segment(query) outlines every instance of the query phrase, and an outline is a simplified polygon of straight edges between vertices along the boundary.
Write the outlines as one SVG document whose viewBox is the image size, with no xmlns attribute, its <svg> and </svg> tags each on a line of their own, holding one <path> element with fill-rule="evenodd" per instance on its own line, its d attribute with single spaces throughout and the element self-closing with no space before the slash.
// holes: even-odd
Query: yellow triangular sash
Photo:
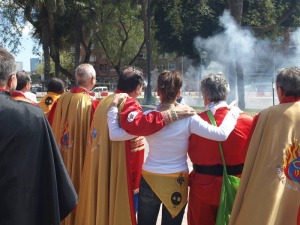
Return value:
<svg viewBox="0 0 300 225">
<path fill-rule="evenodd" d="M 144 178 L 147 182 L 151 188 L 169 211 L 173 219 L 178 214 L 187 203 L 188 191 L 188 172 L 181 172 L 169 174 L 163 174 L 151 173 L 143 170 L 142 174 Z"/>
</svg>

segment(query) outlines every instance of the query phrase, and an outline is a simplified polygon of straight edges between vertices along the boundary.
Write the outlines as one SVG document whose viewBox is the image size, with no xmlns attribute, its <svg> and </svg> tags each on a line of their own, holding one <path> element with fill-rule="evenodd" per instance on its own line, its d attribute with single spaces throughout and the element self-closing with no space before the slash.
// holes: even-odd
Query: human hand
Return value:
<svg viewBox="0 0 300 225">
<path fill-rule="evenodd" d="M 187 105 L 179 104 L 177 104 L 175 108 L 172 109 L 176 112 L 176 113 L 178 117 L 178 119 L 182 119 L 196 114 L 196 111 L 191 107 Z"/>
<path fill-rule="evenodd" d="M 125 98 L 129 97 L 130 96 L 126 93 L 118 93 L 117 95 L 116 93 L 112 101 L 111 106 L 115 106 L 118 107 Z"/>
</svg>

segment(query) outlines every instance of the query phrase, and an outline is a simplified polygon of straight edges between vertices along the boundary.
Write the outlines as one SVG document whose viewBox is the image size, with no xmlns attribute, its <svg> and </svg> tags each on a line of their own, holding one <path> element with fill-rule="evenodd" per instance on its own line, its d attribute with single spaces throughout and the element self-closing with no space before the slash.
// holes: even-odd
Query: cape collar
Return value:
<svg viewBox="0 0 300 225">
<path fill-rule="evenodd" d="M 71 87 L 73 88 L 69 91 L 72 93 L 82 93 L 83 92 L 88 94 L 89 95 L 93 96 L 93 93 L 87 90 L 86 88 L 82 87 Z"/>
<path fill-rule="evenodd" d="M 4 94 L 10 96 L 10 94 L 6 89 L 2 88 L 0 88 L 0 94 Z"/>
<path fill-rule="evenodd" d="M 286 103 L 299 102 L 300 101 L 300 97 L 296 98 L 292 96 L 286 96 L 288 97 L 284 97 L 281 101 L 280 104 Z"/>
</svg>

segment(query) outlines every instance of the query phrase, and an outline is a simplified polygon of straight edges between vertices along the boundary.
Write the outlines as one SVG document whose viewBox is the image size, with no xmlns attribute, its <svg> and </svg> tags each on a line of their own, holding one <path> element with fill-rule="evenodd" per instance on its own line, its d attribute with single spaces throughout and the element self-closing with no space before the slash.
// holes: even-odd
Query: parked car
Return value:
<svg viewBox="0 0 300 225">
<path fill-rule="evenodd" d="M 92 93 L 93 92 L 95 93 L 95 97 L 97 98 L 101 98 L 107 96 L 108 94 L 108 88 L 105 86 L 97 86 L 99 87 L 95 87 L 92 89 Z"/>
<path fill-rule="evenodd" d="M 41 86 L 32 86 L 30 91 L 35 94 L 38 92 L 42 92 L 43 91 Z"/>
</svg>

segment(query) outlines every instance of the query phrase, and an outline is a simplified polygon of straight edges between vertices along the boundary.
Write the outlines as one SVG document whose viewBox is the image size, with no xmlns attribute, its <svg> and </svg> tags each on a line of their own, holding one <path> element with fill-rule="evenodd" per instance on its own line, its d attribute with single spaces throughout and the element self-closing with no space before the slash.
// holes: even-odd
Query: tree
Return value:
<svg viewBox="0 0 300 225">
<path fill-rule="evenodd" d="M 21 43 L 22 32 L 25 26 L 26 21 L 24 20 L 22 16 L 22 12 L 23 11 L 18 8 L 14 6 L 16 5 L 11 1 L 3 2 L 5 1 L 0 1 L 0 13 L 1 17 L 0 24 L 0 46 L 6 46 L 12 53 L 17 54 L 19 51 L 19 47 Z"/>
<path fill-rule="evenodd" d="M 125 65 L 130 65 L 134 63 L 145 44 L 143 23 L 140 17 L 141 9 L 138 4 L 133 5 L 130 1 L 119 2 L 118 5 L 110 3 L 103 3 L 102 7 L 99 12 L 99 16 L 96 21 L 98 24 L 99 29 L 95 31 L 94 40 L 95 48 L 100 49 L 98 53 L 108 59 L 119 75 L 121 67 Z"/>
</svg>

